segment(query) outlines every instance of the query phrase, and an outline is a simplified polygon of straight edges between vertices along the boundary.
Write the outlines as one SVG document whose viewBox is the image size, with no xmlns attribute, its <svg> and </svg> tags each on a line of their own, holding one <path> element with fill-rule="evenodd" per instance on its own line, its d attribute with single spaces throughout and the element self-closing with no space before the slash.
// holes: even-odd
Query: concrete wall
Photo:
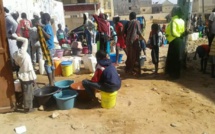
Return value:
<svg viewBox="0 0 215 134">
<path fill-rule="evenodd" d="M 71 31 L 72 30 L 82 25 L 83 23 L 83 18 L 65 18 L 65 25 L 66 23 L 68 27 Z"/>
<path fill-rule="evenodd" d="M 141 7 L 140 10 L 140 14 L 151 14 L 152 12 L 152 7 Z"/>
<path fill-rule="evenodd" d="M 170 13 L 172 10 L 174 6 L 175 5 L 163 5 L 162 8 L 162 12 L 165 13 Z"/>
<path fill-rule="evenodd" d="M 215 0 L 205 0 L 204 3 L 204 11 L 205 13 L 209 13 L 212 12 L 213 8 L 215 8 Z M 193 1 L 193 12 L 196 13 L 202 13 L 202 0 L 197 0 Z"/>
</svg>

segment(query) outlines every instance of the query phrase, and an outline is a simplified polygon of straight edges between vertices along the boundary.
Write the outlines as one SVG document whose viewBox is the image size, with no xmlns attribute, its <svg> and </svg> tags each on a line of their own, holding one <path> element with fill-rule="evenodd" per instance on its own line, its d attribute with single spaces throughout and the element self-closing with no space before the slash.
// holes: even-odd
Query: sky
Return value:
<svg viewBox="0 0 215 134">
<path fill-rule="evenodd" d="M 166 0 L 152 0 L 152 2 L 157 2 L 162 3 Z M 171 2 L 175 4 L 177 3 L 177 0 L 168 0 Z"/>
</svg>

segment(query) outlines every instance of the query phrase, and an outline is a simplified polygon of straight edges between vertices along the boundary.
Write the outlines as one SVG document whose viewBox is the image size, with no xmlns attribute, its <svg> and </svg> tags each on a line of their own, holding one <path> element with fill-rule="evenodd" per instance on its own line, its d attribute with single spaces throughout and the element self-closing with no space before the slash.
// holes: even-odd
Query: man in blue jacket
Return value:
<svg viewBox="0 0 215 134">
<path fill-rule="evenodd" d="M 107 55 L 105 51 L 100 50 L 100 51 L 97 52 L 96 55 L 97 62 L 96 71 L 94 74 L 93 78 L 90 80 L 83 80 L 82 83 L 86 91 L 92 98 L 92 99 L 96 99 L 94 91 L 94 89 L 97 89 L 106 92 L 111 93 L 116 91 L 120 89 L 121 85 L 121 80 L 118 74 L 116 69 L 112 64 L 111 60 L 107 58 Z"/>
</svg>

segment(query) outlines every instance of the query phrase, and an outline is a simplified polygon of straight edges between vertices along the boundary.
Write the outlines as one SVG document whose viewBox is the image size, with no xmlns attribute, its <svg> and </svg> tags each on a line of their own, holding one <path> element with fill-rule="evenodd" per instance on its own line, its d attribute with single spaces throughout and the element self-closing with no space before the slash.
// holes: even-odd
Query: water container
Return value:
<svg viewBox="0 0 215 134">
<path fill-rule="evenodd" d="M 62 63 L 61 61 L 62 75 L 65 77 L 67 77 L 73 74 L 73 70 L 72 63 L 71 61 L 63 61 Z"/>
<path fill-rule="evenodd" d="M 112 62 L 113 63 L 117 62 L 116 61 L 116 54 L 115 53 L 111 53 L 110 55 L 109 53 L 110 59 Z M 122 61 L 123 54 L 119 54 L 118 61 L 118 63 L 121 63 Z"/>
<path fill-rule="evenodd" d="M 87 54 L 82 57 L 84 65 L 85 70 L 86 69 L 89 69 L 89 57 L 92 57 L 92 54 Z"/>
<path fill-rule="evenodd" d="M 88 52 L 88 47 L 83 47 L 82 52 L 82 54 L 88 54 L 89 50 Z"/>
<path fill-rule="evenodd" d="M 78 73 L 80 70 L 80 60 L 78 58 L 74 57 L 72 61 L 73 63 L 73 71 L 74 73 Z"/>
<path fill-rule="evenodd" d="M 97 44 L 96 43 L 92 43 L 92 54 L 96 54 L 97 50 Z"/>
<path fill-rule="evenodd" d="M 117 91 L 113 92 L 114 93 L 109 93 L 101 91 L 101 106 L 104 108 L 108 108 L 106 109 L 113 108 L 116 104 Z"/>
<path fill-rule="evenodd" d="M 58 76 L 62 74 L 61 64 L 61 60 L 59 59 L 54 59 L 55 72 L 55 76 Z"/>
<path fill-rule="evenodd" d="M 97 63 L 97 61 L 95 57 L 94 56 L 90 56 L 92 57 L 89 57 L 89 62 L 88 60 L 89 68 L 90 72 L 93 73 L 95 72 L 95 67 Z"/>
<path fill-rule="evenodd" d="M 63 90 L 60 92 L 56 93 L 53 95 L 56 100 L 58 108 L 61 110 L 66 110 L 70 109 L 74 107 L 75 100 L 78 94 L 76 91 L 72 90 Z"/>
<path fill-rule="evenodd" d="M 54 83 L 55 86 L 60 88 L 61 89 L 70 89 L 71 84 L 75 83 L 74 82 L 74 80 L 61 80 L 63 81 L 58 81 Z"/>
<path fill-rule="evenodd" d="M 22 92 L 20 80 L 18 79 L 14 81 L 15 92 Z"/>
<path fill-rule="evenodd" d="M 56 57 L 60 58 L 63 57 L 64 50 L 62 49 L 56 49 L 55 54 L 54 58 L 55 57 Z"/>
<path fill-rule="evenodd" d="M 39 71 L 41 75 L 46 74 L 45 68 L 44 67 L 45 61 L 42 59 L 40 59 L 39 62 Z"/>
<path fill-rule="evenodd" d="M 106 53 L 109 54 L 110 54 L 111 49 L 110 42 L 109 40 L 107 43 Z"/>
</svg>

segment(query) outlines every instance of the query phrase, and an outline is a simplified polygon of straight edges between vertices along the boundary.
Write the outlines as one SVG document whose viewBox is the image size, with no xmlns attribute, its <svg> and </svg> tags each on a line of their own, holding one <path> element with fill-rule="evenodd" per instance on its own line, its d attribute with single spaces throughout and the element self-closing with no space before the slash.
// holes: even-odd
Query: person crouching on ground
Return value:
<svg viewBox="0 0 215 134">
<path fill-rule="evenodd" d="M 94 75 L 91 80 L 83 80 L 82 83 L 87 93 L 91 96 L 93 100 L 94 100 L 98 99 L 95 97 L 94 89 L 97 89 L 106 92 L 111 93 L 116 91 L 120 89 L 121 85 L 121 80 L 117 72 L 116 68 L 112 65 L 111 60 L 107 58 L 107 54 L 105 51 L 99 50 L 96 54 L 97 63 L 96 67 L 96 71 L 95 71 Z"/>
<path fill-rule="evenodd" d="M 33 93 L 34 89 L 35 81 L 37 77 L 33 68 L 33 67 L 32 63 L 31 58 L 27 51 L 28 47 L 28 39 L 21 37 L 17 37 L 13 35 L 12 36 L 13 38 L 17 40 L 17 45 L 19 49 L 13 54 L 13 58 L 15 62 L 20 68 L 18 73 L 18 77 L 21 83 L 21 84 L 23 95 L 24 112 L 29 112 L 33 111 Z"/>
<path fill-rule="evenodd" d="M 196 60 L 196 57 L 197 53 L 200 59 L 201 59 L 200 66 L 201 67 L 200 71 L 204 73 L 206 73 L 206 69 L 207 65 L 208 55 L 210 50 L 209 45 L 205 44 L 201 44 L 203 45 L 198 46 L 196 49 L 195 55 L 194 55 L 193 59 Z"/>
</svg>

